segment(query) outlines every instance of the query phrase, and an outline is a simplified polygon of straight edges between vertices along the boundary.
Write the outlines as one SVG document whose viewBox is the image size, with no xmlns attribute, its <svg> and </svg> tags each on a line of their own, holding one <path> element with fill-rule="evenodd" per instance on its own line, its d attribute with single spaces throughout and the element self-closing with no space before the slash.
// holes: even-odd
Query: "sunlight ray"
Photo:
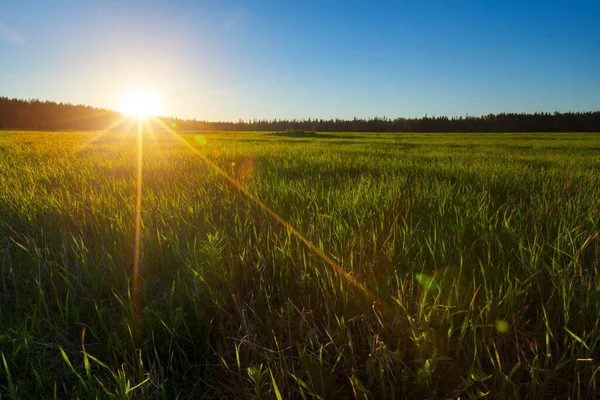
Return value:
<svg viewBox="0 0 600 400">
<path fill-rule="evenodd" d="M 165 156 L 164 152 L 162 148 L 159 144 L 159 141 L 157 137 L 157 133 L 154 129 L 148 118 L 143 118 L 144 128 L 151 138 L 154 145 L 160 156 L 160 157 L 163 161 L 165 160 Z"/>
<path fill-rule="evenodd" d="M 327 265 L 331 267 L 336 274 L 349 282 L 354 286 L 359 289 L 372 301 L 381 303 L 380 299 L 360 282 L 353 274 L 346 271 L 336 262 L 315 245 L 313 242 L 297 230 L 272 209 L 265 204 L 249 191 L 240 183 L 229 175 L 222 169 L 212 161 L 201 153 L 198 149 L 189 143 L 176 132 L 158 118 L 154 118 L 166 131 L 176 138 L 202 159 L 208 165 L 228 181 L 255 204 L 284 227 L 292 234 L 320 257 Z"/>
<path fill-rule="evenodd" d="M 90 146 L 111 130 L 119 125 L 124 121 L 126 117 L 122 115 L 121 117 L 114 121 L 106 127 L 98 132 L 93 136 L 87 139 L 79 146 L 77 150 L 81 151 L 85 149 Z"/>
<path fill-rule="evenodd" d="M 135 242 L 133 268 L 133 299 L 134 309 L 138 311 L 139 303 L 139 274 L 141 245 L 141 223 L 142 201 L 143 165 L 143 119 L 138 117 L 137 136 L 137 157 L 136 202 L 135 231 Z"/>
</svg>

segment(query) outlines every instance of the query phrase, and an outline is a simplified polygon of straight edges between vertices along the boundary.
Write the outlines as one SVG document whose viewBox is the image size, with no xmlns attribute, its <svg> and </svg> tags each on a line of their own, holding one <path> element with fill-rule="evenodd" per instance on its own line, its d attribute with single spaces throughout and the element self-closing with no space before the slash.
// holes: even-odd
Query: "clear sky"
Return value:
<svg viewBox="0 0 600 400">
<path fill-rule="evenodd" d="M 482 115 L 492 112 L 577 111 L 600 110 L 600 1 L 492 1 L 440 0 L 356 1 L 294 0 L 261 1 L 174 0 L 162 2 L 109 0 L 88 1 L 4 0 L 0 2 L 0 96 L 72 102 L 117 109 L 125 92 L 142 89 L 156 93 L 162 104 L 162 114 L 209 120 L 231 120 L 255 118 L 361 117 L 384 116 Z"/>
</svg>

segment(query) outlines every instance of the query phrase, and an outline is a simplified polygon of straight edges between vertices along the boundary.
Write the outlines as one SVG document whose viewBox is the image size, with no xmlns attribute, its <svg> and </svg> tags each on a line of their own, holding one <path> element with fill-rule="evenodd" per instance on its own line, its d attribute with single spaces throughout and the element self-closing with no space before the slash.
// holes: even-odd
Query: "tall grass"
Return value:
<svg viewBox="0 0 600 400">
<path fill-rule="evenodd" d="M 264 133 L 208 133 L 183 137 L 305 236 L 367 289 L 353 285 L 185 146 L 169 135 L 146 132 L 144 140 L 140 282 L 135 303 L 133 281 L 137 156 L 135 135 L 66 133 L 0 132 L 0 392 L 9 398 L 362 398 L 600 398 L 600 136 L 596 134 L 509 135 L 505 134 L 345 134 L 339 137 L 281 138 Z"/>
</svg>

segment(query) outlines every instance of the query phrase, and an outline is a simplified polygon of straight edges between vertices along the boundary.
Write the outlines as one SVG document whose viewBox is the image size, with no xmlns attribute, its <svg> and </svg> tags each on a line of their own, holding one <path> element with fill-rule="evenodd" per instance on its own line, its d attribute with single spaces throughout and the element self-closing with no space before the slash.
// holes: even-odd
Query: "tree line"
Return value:
<svg viewBox="0 0 600 400">
<path fill-rule="evenodd" d="M 444 116 L 413 118 L 390 118 L 384 117 L 344 119 L 266 119 L 240 120 L 236 122 L 213 122 L 190 119 L 159 117 L 164 124 L 179 130 L 188 131 L 216 130 L 223 131 L 263 131 L 306 130 L 328 132 L 511 132 L 600 132 L 600 111 L 588 111 L 586 112 L 569 112 L 504 113 L 479 116 L 449 117 Z M 87 106 L 36 100 L 28 100 L 0 97 L 0 129 L 43 130 L 132 130 L 131 119 L 115 111 Z M 155 122 L 153 128 L 159 130 L 165 129 Z"/>
</svg>

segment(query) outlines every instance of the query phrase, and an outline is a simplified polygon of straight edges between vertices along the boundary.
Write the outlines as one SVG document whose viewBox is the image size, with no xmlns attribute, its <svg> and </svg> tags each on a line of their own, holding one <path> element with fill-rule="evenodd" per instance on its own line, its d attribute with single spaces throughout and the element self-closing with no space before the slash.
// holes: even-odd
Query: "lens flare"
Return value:
<svg viewBox="0 0 600 400">
<path fill-rule="evenodd" d="M 205 145 L 207 144 L 207 140 L 205 136 L 201 135 L 196 135 L 195 138 L 196 143 L 199 145 Z"/>
<path fill-rule="evenodd" d="M 495 323 L 495 327 L 499 333 L 508 333 L 510 328 L 508 322 L 504 320 L 496 320 Z"/>
<path fill-rule="evenodd" d="M 418 283 L 426 289 L 429 290 L 436 290 L 437 288 L 437 284 L 436 280 L 435 275 L 431 275 L 431 276 L 425 273 L 418 273 L 415 277 Z"/>
</svg>

